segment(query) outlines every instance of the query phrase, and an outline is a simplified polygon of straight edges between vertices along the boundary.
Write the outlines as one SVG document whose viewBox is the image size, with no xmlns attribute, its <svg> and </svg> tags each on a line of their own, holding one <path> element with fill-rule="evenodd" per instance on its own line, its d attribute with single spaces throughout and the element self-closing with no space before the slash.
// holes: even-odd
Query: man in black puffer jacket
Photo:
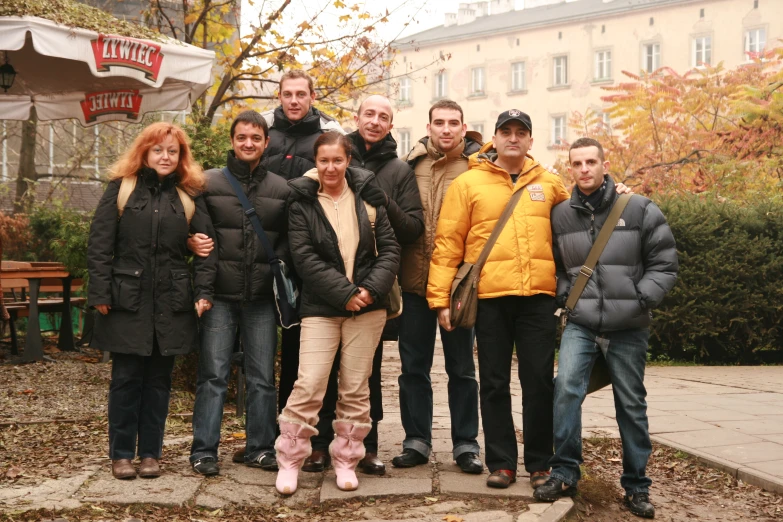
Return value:
<svg viewBox="0 0 783 522">
<path fill-rule="evenodd" d="M 217 458 L 223 409 L 237 327 L 242 338 L 247 386 L 247 409 L 245 464 L 273 471 L 277 470 L 274 448 L 276 429 L 276 394 L 274 378 L 274 361 L 277 345 L 276 313 L 271 270 L 268 257 L 236 194 L 221 169 L 206 171 L 207 185 L 204 197 L 215 228 L 215 241 L 219 251 L 213 308 L 202 316 L 202 338 L 193 422 L 194 435 L 190 458 L 194 471 L 204 475 L 218 474 Z M 288 218 L 286 210 L 290 190 L 285 179 L 265 169 L 260 161 L 269 139 L 267 124 L 261 115 L 254 111 L 245 111 L 238 116 L 231 126 L 232 151 L 228 153 L 227 168 L 239 182 L 258 215 L 266 234 L 278 257 L 291 267 L 291 259 L 287 240 Z M 192 238 L 188 243 L 192 251 L 199 251 Z"/>
<path fill-rule="evenodd" d="M 651 450 L 643 380 L 652 310 L 675 284 L 678 268 L 678 259 L 674 239 L 665 218 L 659 208 L 647 198 L 634 194 L 623 212 L 574 310 L 568 311 L 568 323 L 562 335 L 554 402 L 554 431 L 555 453 L 550 462 L 552 469 L 551 478 L 534 492 L 537 499 L 547 501 L 575 494 L 582 461 L 581 448 L 581 406 L 594 362 L 603 352 L 612 382 L 618 423 L 623 446 L 623 472 L 621 483 L 626 492 L 625 503 L 633 514 L 650 518 L 654 517 L 654 507 L 649 501 L 650 480 L 646 475 L 646 466 Z M 563 305 L 602 227 L 614 225 L 605 222 L 617 198 L 614 181 L 606 173 L 609 165 L 599 141 L 582 137 L 572 145 L 569 152 L 569 169 L 576 183 L 571 199 L 556 206 L 552 212 L 553 246 L 557 270 L 557 296 L 559 304 Z"/>
<path fill-rule="evenodd" d="M 353 142 L 352 165 L 362 167 L 375 174 L 375 183 L 367 187 L 365 194 L 371 204 L 385 209 L 399 244 L 409 244 L 417 240 L 425 228 L 419 191 L 413 169 L 397 156 L 397 144 L 391 135 L 393 112 L 388 98 L 374 94 L 363 101 L 355 118 L 358 129 L 347 136 Z M 364 440 L 366 455 L 358 464 L 357 468 L 366 474 L 381 475 L 385 474 L 385 465 L 378 457 L 378 436 L 377 425 L 383 418 L 381 375 L 381 364 L 383 357 L 383 341 L 397 341 L 399 319 L 392 319 L 387 322 L 374 356 L 372 374 L 369 380 L 372 428 Z M 313 454 L 306 460 L 303 471 L 322 471 L 329 461 L 328 447 L 334 435 L 332 426 L 337 398 L 337 374 L 340 358 L 337 354 L 317 426 L 319 434 L 312 438 Z"/>
</svg>

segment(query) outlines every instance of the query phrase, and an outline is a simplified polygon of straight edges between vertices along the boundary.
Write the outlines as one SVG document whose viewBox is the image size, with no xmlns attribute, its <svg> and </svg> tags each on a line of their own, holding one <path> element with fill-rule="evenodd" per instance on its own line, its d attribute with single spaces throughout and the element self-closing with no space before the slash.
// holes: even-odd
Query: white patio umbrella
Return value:
<svg viewBox="0 0 783 522">
<path fill-rule="evenodd" d="M 159 41 L 111 35 L 55 23 L 46 19 L 32 16 L 0 16 L 0 63 L 8 62 L 16 72 L 15 80 L 7 92 L 0 91 L 0 119 L 25 120 L 29 118 L 31 107 L 35 106 L 38 119 L 42 121 L 75 118 L 86 126 L 113 120 L 138 122 L 147 112 L 165 110 L 188 110 L 192 101 L 202 94 L 212 82 L 211 70 L 214 62 L 214 53 L 161 36 Z"/>
</svg>

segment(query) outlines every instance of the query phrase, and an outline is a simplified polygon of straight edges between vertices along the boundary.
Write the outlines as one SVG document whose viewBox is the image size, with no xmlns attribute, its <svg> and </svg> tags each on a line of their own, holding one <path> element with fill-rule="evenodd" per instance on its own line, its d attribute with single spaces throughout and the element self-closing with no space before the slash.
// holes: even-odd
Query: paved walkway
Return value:
<svg viewBox="0 0 783 522">
<path fill-rule="evenodd" d="M 397 386 L 400 363 L 396 343 L 388 343 L 384 353 L 384 386 L 385 418 L 380 427 L 380 456 L 387 464 L 388 474 L 382 478 L 360 475 L 360 488 L 354 492 L 341 492 L 335 487 L 333 471 L 322 474 L 300 473 L 300 491 L 285 500 L 274 492 L 275 474 L 230 463 L 231 447 L 223 448 L 222 475 L 208 479 L 195 475 L 184 457 L 167 461 L 165 476 L 155 480 L 116 481 L 111 477 L 108 464 L 67 479 L 53 480 L 31 487 L 0 489 L 0 509 L 71 508 L 89 502 L 135 503 L 142 502 L 169 505 L 192 503 L 214 510 L 231 504 L 300 509 L 330 500 L 391 495 L 420 495 L 428 497 L 431 504 L 399 511 L 394 520 L 441 521 L 447 513 L 459 514 L 465 522 L 538 522 L 560 520 L 572 506 L 570 499 L 551 505 L 531 502 L 527 511 L 491 511 L 467 513 L 464 501 L 438 501 L 437 496 L 448 495 L 465 500 L 477 495 L 500 495 L 530 501 L 532 494 L 521 459 L 519 469 L 521 479 L 508 490 L 491 490 L 485 486 L 486 474 L 475 476 L 461 473 L 452 460 L 445 372 L 442 350 L 436 352 L 433 370 L 434 406 L 433 456 L 429 465 L 405 470 L 391 468 L 390 459 L 399 452 L 404 433 L 400 422 Z M 658 367 L 648 369 L 646 380 L 651 430 L 655 440 L 693 454 L 706 463 L 724 470 L 745 481 L 783 494 L 783 367 Z M 617 436 L 611 388 L 590 395 L 584 406 L 583 434 Z M 514 418 L 517 428 L 521 429 L 521 394 L 518 383 L 512 383 Z M 365 507 L 360 516 L 377 521 L 378 514 Z M 166 440 L 167 445 L 189 445 L 189 438 Z"/>
<path fill-rule="evenodd" d="M 653 440 L 682 450 L 697 457 L 706 464 L 724 471 L 746 482 L 783 495 L 783 367 L 687 367 L 653 367 L 647 369 L 646 378 L 649 423 Z M 617 436 L 614 405 L 610 387 L 589 396 L 584 405 L 583 432 L 597 432 Z"/>
</svg>

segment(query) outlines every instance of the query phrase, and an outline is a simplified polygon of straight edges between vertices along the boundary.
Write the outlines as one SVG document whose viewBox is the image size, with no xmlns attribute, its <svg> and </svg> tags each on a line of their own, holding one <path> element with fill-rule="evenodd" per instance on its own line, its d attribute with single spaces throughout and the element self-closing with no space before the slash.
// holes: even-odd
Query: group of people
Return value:
<svg viewBox="0 0 783 522">
<path fill-rule="evenodd" d="M 200 348 L 190 462 L 195 473 L 217 475 L 222 415 L 237 335 L 241 341 L 247 385 L 246 445 L 232 460 L 277 473 L 276 488 L 283 495 L 295 493 L 299 471 L 321 471 L 333 465 L 339 489 L 357 489 L 356 470 L 382 476 L 387 468 L 378 457 L 378 423 L 382 420 L 381 365 L 384 340 L 400 340 L 399 401 L 405 438 L 392 466 L 404 468 L 427 464 L 432 450 L 433 393 L 430 378 L 438 326 L 445 356 L 454 461 L 464 473 L 483 473 L 478 437 L 480 401 L 489 487 L 506 488 L 516 480 L 518 452 L 510 391 L 512 356 L 516 350 L 523 399 L 524 464 L 538 500 L 549 501 L 575 493 L 581 461 L 581 408 L 593 363 L 603 355 L 611 375 L 623 448 L 625 503 L 640 516 L 654 516 L 645 469 L 650 450 L 643 379 L 650 313 L 674 284 L 678 265 L 674 241 L 661 211 L 645 197 L 632 196 L 576 307 L 564 311 L 569 319 L 561 340 L 558 376 L 553 382 L 558 305 L 561 309 L 619 193 L 629 190 L 611 179 L 600 142 L 578 139 L 569 150 L 569 168 L 576 184 L 570 197 L 562 181 L 527 154 L 533 143 L 531 118 L 515 108 L 499 115 L 491 142 L 466 129 L 460 105 L 440 99 L 430 108 L 426 134 L 402 160 L 392 135 L 393 109 L 389 99 L 376 95 L 363 99 L 355 119 L 357 130 L 346 135 L 335 121 L 312 106 L 316 96 L 312 80 L 301 71 L 289 71 L 279 79 L 279 107 L 267 115 L 245 110 L 232 122 L 226 167 L 203 172 L 192 158 L 186 134 L 176 125 L 158 122 L 146 128 L 112 169 L 109 183 L 93 218 L 88 249 L 89 305 L 98 310 L 93 346 L 113 353 L 109 403 L 109 443 L 115 478 L 158 477 L 174 356 Z M 451 286 L 462 263 L 475 263 L 505 207 L 516 191 L 522 191 L 480 274 L 475 328 L 452 327 L 450 309 Z M 274 372 L 278 335 L 273 263 L 287 265 L 299 289 L 298 311 L 301 322 L 281 329 L 280 380 L 276 390 Z M 389 320 L 392 300 L 401 299 L 402 315 Z M 480 387 L 475 377 L 474 343 L 477 347 Z M 402 297 L 391 290 L 398 281 Z"/>
</svg>

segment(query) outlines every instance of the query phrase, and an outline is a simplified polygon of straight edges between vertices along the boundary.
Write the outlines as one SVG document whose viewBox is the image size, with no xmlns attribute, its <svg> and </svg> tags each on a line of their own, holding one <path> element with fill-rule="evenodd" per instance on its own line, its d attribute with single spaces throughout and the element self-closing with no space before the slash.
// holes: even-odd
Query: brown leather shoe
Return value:
<svg viewBox="0 0 783 522">
<path fill-rule="evenodd" d="M 306 472 L 322 472 L 331 466 L 331 458 L 328 452 L 329 451 L 313 450 L 310 457 L 305 460 L 303 465 L 302 470 Z"/>
<path fill-rule="evenodd" d="M 503 489 L 508 488 L 510 484 L 516 482 L 516 472 L 514 471 L 501 469 L 491 473 L 487 479 L 487 486 L 490 487 Z"/>
<path fill-rule="evenodd" d="M 156 478 L 160 476 L 161 472 L 158 459 L 156 459 L 147 457 L 142 459 L 140 464 L 139 471 L 139 476 L 143 478 Z"/>
<path fill-rule="evenodd" d="M 232 457 L 232 462 L 242 464 L 244 463 L 245 449 L 246 448 L 242 448 L 234 452 L 234 453 Z"/>
<path fill-rule="evenodd" d="M 136 470 L 133 465 L 130 459 L 121 459 L 117 460 L 112 460 L 112 473 L 115 478 L 122 480 L 128 480 L 136 478 Z"/>
<path fill-rule="evenodd" d="M 370 475 L 384 475 L 386 470 L 385 465 L 378 457 L 376 453 L 366 453 L 365 457 L 359 461 L 357 467 L 362 473 Z"/>
</svg>

